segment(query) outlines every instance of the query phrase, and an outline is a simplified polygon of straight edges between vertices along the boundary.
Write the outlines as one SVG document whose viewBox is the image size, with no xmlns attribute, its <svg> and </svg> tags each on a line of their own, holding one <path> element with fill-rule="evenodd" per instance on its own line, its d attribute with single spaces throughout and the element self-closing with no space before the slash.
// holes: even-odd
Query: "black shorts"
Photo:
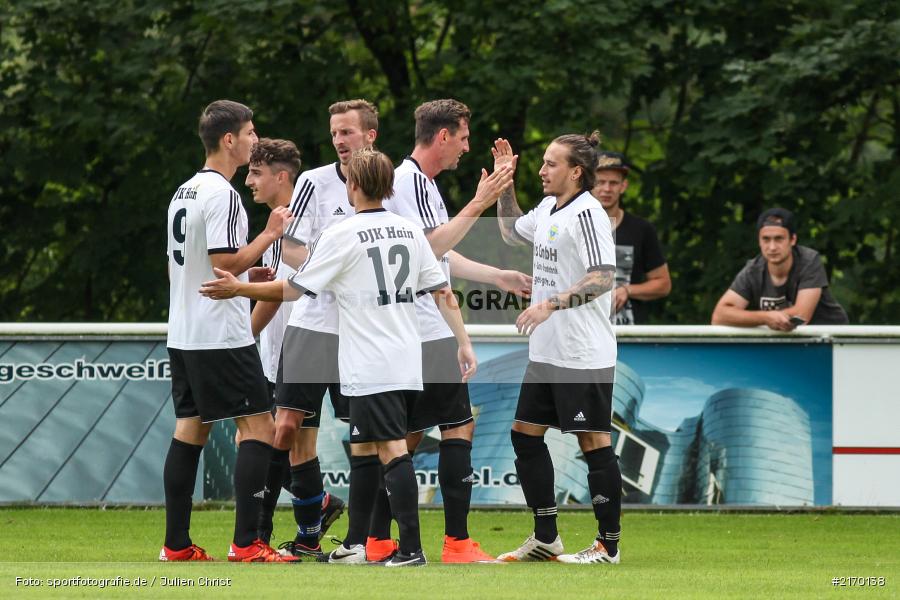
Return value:
<svg viewBox="0 0 900 600">
<path fill-rule="evenodd" d="M 256 345 L 233 349 L 185 350 L 168 348 L 172 386 L 172 394 L 176 418 L 189 418 L 199 416 L 204 423 L 253 415 L 268 412 L 271 407 L 270 396 Z"/>
<path fill-rule="evenodd" d="M 349 398 L 350 416 L 350 443 L 398 440 L 405 439 L 407 431 L 407 417 L 415 401 L 416 391 L 399 390 L 382 392 L 363 396 L 354 396 Z"/>
<path fill-rule="evenodd" d="M 288 326 L 285 331 L 277 375 L 275 404 L 278 408 L 302 411 L 305 415 L 301 427 L 306 428 L 316 428 L 320 427 L 322 403 L 325 392 L 329 393 L 335 417 L 343 421 L 349 421 L 349 408 L 347 399 L 340 391 L 338 364 L 338 335 Z"/>
<path fill-rule="evenodd" d="M 422 343 L 423 381 L 423 391 L 415 393 L 416 398 L 409 420 L 409 432 L 425 431 L 439 425 L 442 431 L 468 423 L 473 420 L 467 383 L 462 383 L 462 376 L 459 370 L 457 358 L 458 344 L 453 337 Z"/>
<path fill-rule="evenodd" d="M 514 419 L 520 422 L 556 428 L 564 432 L 611 432 L 613 380 L 615 371 L 614 367 L 603 369 L 569 369 L 548 364 L 529 361 L 521 387 Z"/>
</svg>

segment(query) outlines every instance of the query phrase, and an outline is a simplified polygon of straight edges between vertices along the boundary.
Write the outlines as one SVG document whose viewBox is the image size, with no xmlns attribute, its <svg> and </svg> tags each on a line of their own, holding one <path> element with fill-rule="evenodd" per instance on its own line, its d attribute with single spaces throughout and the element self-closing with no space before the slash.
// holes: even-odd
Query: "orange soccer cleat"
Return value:
<svg viewBox="0 0 900 600">
<path fill-rule="evenodd" d="M 204 549 L 193 544 L 181 550 L 172 550 L 163 545 L 159 555 L 159 561 L 166 562 L 189 561 L 213 561 L 214 559 L 206 553 Z"/>
<path fill-rule="evenodd" d="M 390 539 L 381 540 L 371 536 L 367 538 L 365 546 L 366 554 L 366 559 L 370 562 L 383 562 L 389 559 L 398 551 L 399 547 L 398 543 L 394 540 Z"/>
<path fill-rule="evenodd" d="M 300 559 L 291 555 L 282 555 L 260 539 L 257 539 L 246 547 L 239 547 L 231 543 L 228 555 L 228 560 L 232 562 L 275 562 L 292 563 L 299 562 Z"/>
<path fill-rule="evenodd" d="M 445 563 L 493 563 L 498 562 L 495 558 L 482 550 L 479 543 L 470 538 L 462 539 L 462 540 L 445 535 L 441 561 Z"/>
</svg>

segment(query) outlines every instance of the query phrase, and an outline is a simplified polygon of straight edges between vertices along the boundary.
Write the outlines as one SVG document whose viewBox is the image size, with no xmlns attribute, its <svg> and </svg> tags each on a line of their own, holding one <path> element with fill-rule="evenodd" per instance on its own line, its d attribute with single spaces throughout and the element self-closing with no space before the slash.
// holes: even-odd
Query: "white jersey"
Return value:
<svg viewBox="0 0 900 600">
<path fill-rule="evenodd" d="M 303 172 L 296 182 L 290 207 L 295 219 L 285 233 L 285 237 L 296 243 L 308 246 L 314 240 L 326 229 L 354 215 L 355 212 L 349 201 L 346 190 L 346 180 L 341 171 L 339 161 L 335 163 Z M 314 298 L 306 296 L 297 301 L 290 315 L 289 326 L 333 334 L 338 334 L 338 310 L 333 294 L 327 293 Z"/>
<path fill-rule="evenodd" d="M 430 231 L 449 221 L 447 209 L 434 181 L 427 177 L 413 158 L 407 157 L 395 170 L 393 197 L 383 202 L 386 208 L 418 225 L 426 232 Z M 442 317 L 431 295 L 426 295 L 417 299 L 416 308 L 423 342 L 453 337 L 452 332 Z M 439 262 L 449 283 L 450 280 L 449 256 L 445 254 Z"/>
<path fill-rule="evenodd" d="M 339 368 L 342 393 L 349 396 L 359 396 L 394 390 L 422 390 L 421 343 L 414 303 L 415 297 L 446 286 L 447 281 L 422 231 L 408 221 L 383 209 L 362 212 L 324 231 L 312 246 L 308 260 L 289 281 L 307 294 L 319 294 L 329 288 L 336 296 L 339 312 Z"/>
<path fill-rule="evenodd" d="M 224 176 L 214 170 L 204 169 L 178 188 L 169 205 L 167 222 L 168 236 L 167 250 L 170 285 L 170 296 L 167 347 L 185 350 L 237 348 L 254 344 L 250 323 L 250 302 L 245 297 L 219 301 L 200 296 L 201 283 L 215 279 L 209 254 L 234 253 L 247 244 L 248 220 L 239 195 Z M 237 279 L 247 282 L 247 273 L 242 273 Z"/>
<path fill-rule="evenodd" d="M 538 206 L 515 221 L 516 232 L 533 244 L 533 276 L 532 303 L 537 304 L 571 288 L 591 270 L 615 270 L 615 251 L 610 220 L 599 201 L 586 190 L 557 210 L 555 197 L 545 197 Z M 600 297 L 580 306 L 556 311 L 543 323 L 536 327 L 529 340 L 529 359 L 534 361 L 572 369 L 595 369 L 615 367 L 617 352 L 615 335 L 610 320 L 612 294 L 608 292 Z"/>
<path fill-rule="evenodd" d="M 267 379 L 271 382 L 276 382 L 277 372 L 285 329 L 289 320 L 294 302 L 285 300 L 279 307 L 272 319 L 260 333 L 260 351 L 263 369 Z M 282 252 L 282 242 L 280 238 L 264 252 L 262 261 L 264 267 L 269 267 L 275 270 L 275 278 L 279 280 L 289 279 L 296 271 L 281 260 Z"/>
</svg>

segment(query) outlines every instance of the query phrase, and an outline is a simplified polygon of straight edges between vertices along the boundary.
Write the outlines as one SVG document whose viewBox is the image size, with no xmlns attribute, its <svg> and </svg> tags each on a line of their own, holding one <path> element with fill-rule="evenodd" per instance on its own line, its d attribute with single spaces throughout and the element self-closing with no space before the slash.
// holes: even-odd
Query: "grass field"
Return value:
<svg viewBox="0 0 900 600">
<path fill-rule="evenodd" d="M 580 566 L 551 563 L 502 565 L 445 565 L 435 562 L 423 568 L 392 570 L 372 566 L 227 564 L 161 564 L 156 562 L 165 523 L 162 510 L 52 509 L 0 509 L 0 597 L 107 598 L 209 597 L 214 598 L 420 598 L 516 598 L 613 598 L 816 598 L 831 597 L 900 598 L 900 514 L 756 514 L 627 512 L 623 518 L 622 564 Z M 515 548 L 530 533 L 530 515 L 518 512 L 473 512 L 469 528 L 487 551 L 495 554 Z M 192 526 L 193 541 L 224 560 L 231 534 L 232 518 L 228 510 L 195 511 Z M 560 532 L 568 551 L 579 551 L 592 540 L 595 523 L 590 512 L 563 512 L 560 516 Z M 147 579 L 145 587 L 50 587 L 53 579 L 119 577 Z M 424 510 L 422 520 L 425 555 L 436 561 L 440 556 L 442 513 Z M 291 513 L 281 509 L 276 516 L 276 540 L 292 535 Z M 883 577 L 884 586 L 850 586 L 850 577 Z M 194 586 L 164 586 L 162 577 L 189 580 Z M 16 585 L 16 577 L 41 580 L 41 586 Z M 230 580 L 228 585 L 205 585 L 205 578 Z M 342 534 L 347 522 L 343 519 L 334 526 L 334 534 Z M 832 578 L 845 578 L 846 586 L 833 585 Z"/>
</svg>

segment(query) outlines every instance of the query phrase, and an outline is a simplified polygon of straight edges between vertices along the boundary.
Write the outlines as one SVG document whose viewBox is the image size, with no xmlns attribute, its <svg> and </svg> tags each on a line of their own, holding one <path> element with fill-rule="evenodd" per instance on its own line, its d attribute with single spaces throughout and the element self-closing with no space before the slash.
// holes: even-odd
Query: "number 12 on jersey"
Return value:
<svg viewBox="0 0 900 600">
<path fill-rule="evenodd" d="M 400 266 L 394 278 L 395 291 L 394 298 L 395 303 L 414 302 L 414 295 L 411 287 L 404 287 L 410 272 L 410 258 L 409 249 L 404 245 L 398 244 L 388 248 L 388 264 L 396 265 L 399 257 Z M 391 298 L 386 288 L 386 280 L 384 266 L 380 248 L 372 247 L 367 250 L 367 254 L 372 261 L 377 283 L 379 290 L 378 305 L 382 306 L 391 303 Z"/>
</svg>

